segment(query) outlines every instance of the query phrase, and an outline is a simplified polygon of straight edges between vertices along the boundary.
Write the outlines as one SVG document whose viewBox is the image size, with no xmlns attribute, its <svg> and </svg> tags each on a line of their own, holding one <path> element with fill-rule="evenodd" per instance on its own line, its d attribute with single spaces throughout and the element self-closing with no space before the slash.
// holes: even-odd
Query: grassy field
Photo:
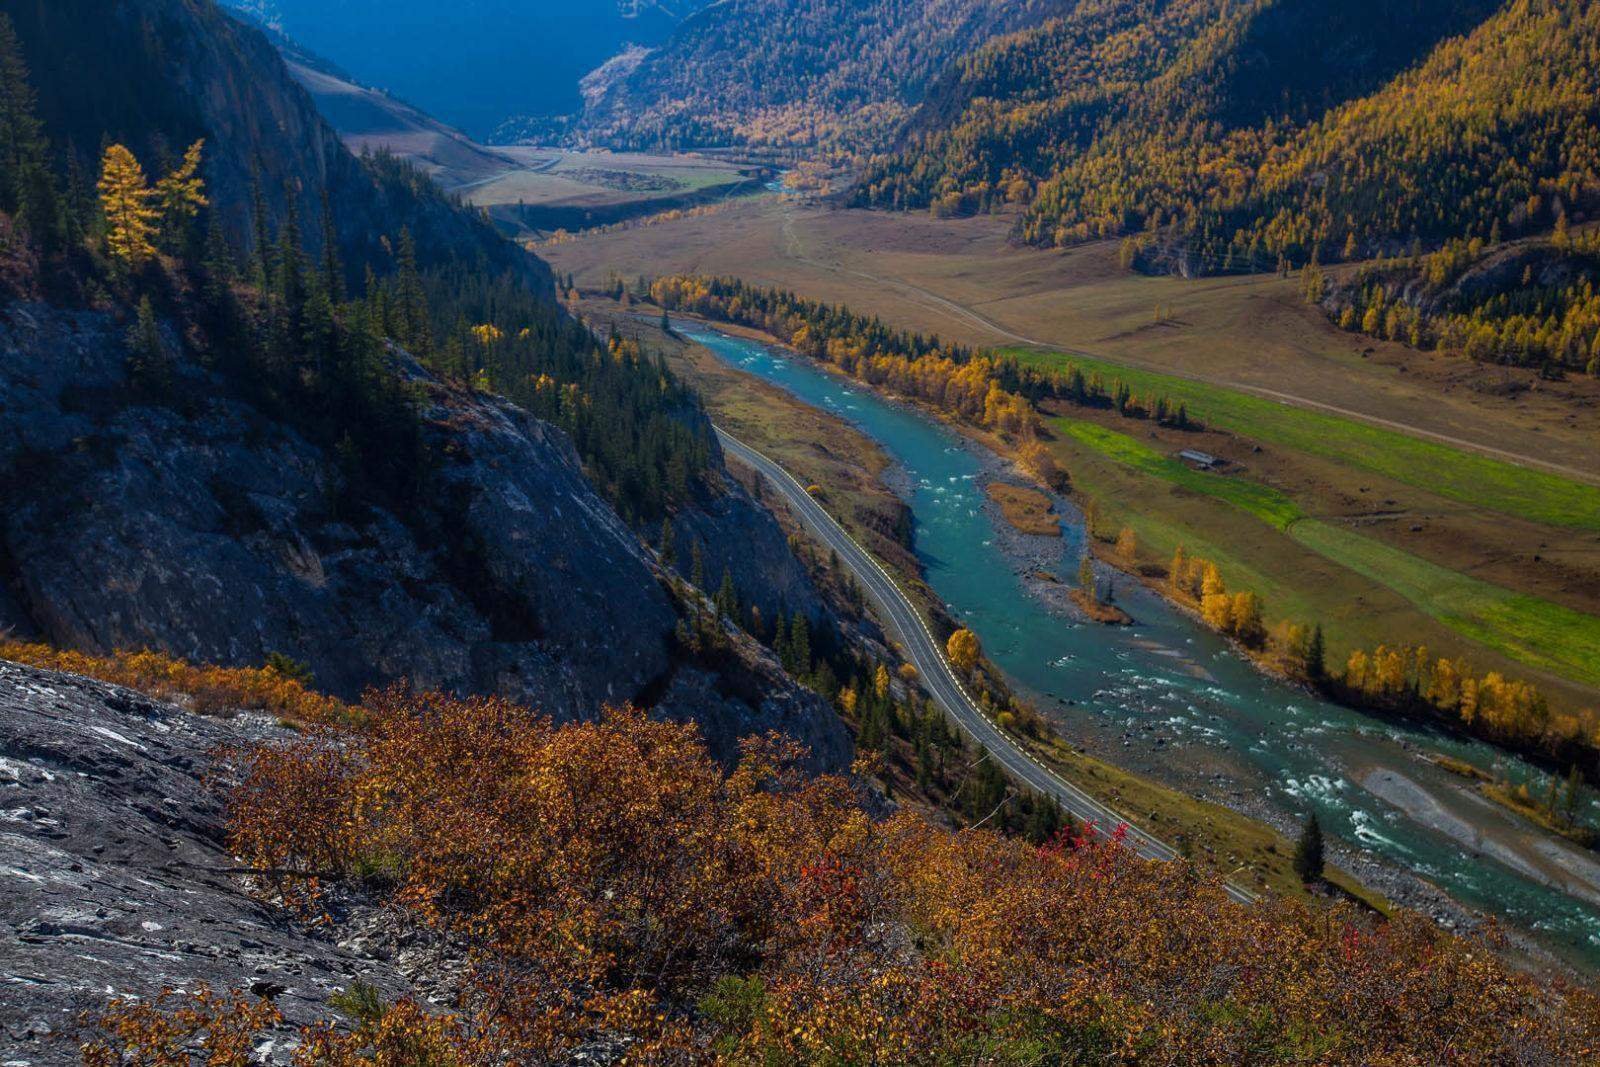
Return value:
<svg viewBox="0 0 1600 1067">
<path fill-rule="evenodd" d="M 1544 600 L 1516 593 L 1436 565 L 1375 540 L 1318 520 L 1297 522 L 1289 531 L 1294 540 L 1402 595 L 1433 618 L 1470 639 L 1523 662 L 1590 685 L 1600 686 L 1600 619 Z"/>
<path fill-rule="evenodd" d="M 1583 685 L 1600 686 L 1600 619 L 1539 598 L 1520 594 L 1440 566 L 1378 540 L 1306 515 L 1292 498 L 1277 490 L 1246 478 L 1197 469 L 1130 436 L 1092 422 L 1062 417 L 1049 422 L 1060 436 L 1104 457 L 1129 473 L 1170 484 L 1185 493 L 1210 498 L 1281 531 L 1299 545 L 1399 595 L 1430 618 L 1468 640 L 1497 651 L 1514 661 L 1554 673 Z M 1265 575 L 1235 560 L 1216 560 L 1247 586 L 1261 593 Z M 1152 531 L 1150 523 L 1133 519 L 1130 525 L 1162 547 L 1182 536 L 1177 530 Z M 1187 547 L 1205 557 L 1219 549 L 1216 545 L 1192 541 Z"/>
<path fill-rule="evenodd" d="M 1279 529 L 1285 529 L 1304 516 L 1298 506 L 1286 495 L 1272 488 L 1250 480 L 1196 469 L 1182 460 L 1162 453 L 1134 438 L 1091 422 L 1061 417 L 1050 420 L 1050 424 L 1056 431 L 1076 440 L 1142 475 L 1162 479 L 1186 490 L 1222 500 Z"/>
<path fill-rule="evenodd" d="M 1055 369 L 1076 365 L 1087 374 L 1100 373 L 1108 382 L 1119 377 L 1137 394 L 1163 395 L 1188 406 L 1190 415 L 1207 424 L 1261 441 L 1347 464 L 1475 507 L 1513 515 L 1546 525 L 1600 531 L 1600 488 L 1346 418 L 1299 409 L 1204 383 L 1035 348 L 1007 349 L 1026 365 Z"/>
</svg>

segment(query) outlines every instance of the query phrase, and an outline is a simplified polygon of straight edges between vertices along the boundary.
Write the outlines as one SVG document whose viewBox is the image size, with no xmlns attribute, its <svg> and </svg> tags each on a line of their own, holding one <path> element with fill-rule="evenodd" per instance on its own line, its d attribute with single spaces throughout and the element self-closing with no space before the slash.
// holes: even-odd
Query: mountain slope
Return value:
<svg viewBox="0 0 1600 1067">
<path fill-rule="evenodd" d="M 103 138 L 121 142 L 154 168 L 165 172 L 185 146 L 202 137 L 207 141 L 205 177 L 212 206 L 234 244 L 249 247 L 252 241 L 252 187 L 259 185 L 271 227 L 280 226 L 293 206 L 309 249 L 320 251 L 322 196 L 327 195 L 350 282 L 358 284 L 367 266 L 384 275 L 395 269 L 394 236 L 403 228 L 411 231 L 424 267 L 463 260 L 511 271 L 528 284 L 550 290 L 548 270 L 504 240 L 478 216 L 457 210 L 429 186 L 393 169 L 365 167 L 347 151 L 265 36 L 227 15 L 208 0 L 85 0 L 66 6 L 50 0 L 0 0 L 0 10 L 13 19 L 39 98 L 40 115 L 58 150 L 72 155 L 83 174 L 97 175 Z"/>
<path fill-rule="evenodd" d="M 559 116 L 578 110 L 577 83 L 583 74 L 629 44 L 652 45 L 664 39 L 681 18 L 706 4 L 707 0 L 465 0 L 445 4 L 434 0 L 225 0 L 338 64 L 364 84 L 380 86 L 484 141 L 507 120 L 523 116 Z"/>
<path fill-rule="evenodd" d="M 991 37 L 1035 23 L 1068 7 L 1068 0 L 1024 0 L 998 4 L 990 0 L 726 0 L 686 20 L 657 50 L 632 54 L 587 78 L 581 129 L 586 136 L 616 146 L 682 148 L 731 144 L 772 147 L 837 146 L 861 150 L 890 136 L 931 81 L 955 58 Z"/>
<path fill-rule="evenodd" d="M 809 744 L 817 767 L 848 763 L 850 739 L 824 699 L 794 683 L 756 641 L 710 616 L 644 545 L 632 522 L 653 532 L 670 516 L 714 580 L 727 571 L 740 602 L 773 619 L 781 607 L 831 635 L 832 618 L 773 520 L 726 473 L 697 400 L 642 351 L 602 344 L 551 301 L 548 269 L 393 160 L 359 161 L 345 150 L 266 40 L 202 0 L 105 0 L 106 26 L 82 40 L 52 7 L 25 5 L 27 58 L 46 57 L 33 79 L 52 143 L 126 141 L 157 159 L 163 144 L 204 137 L 206 187 L 216 221 L 253 214 L 237 180 L 255 169 L 288 177 L 276 222 L 265 209 L 245 255 L 200 218 L 137 260 L 81 222 L 51 245 L 0 199 L 0 231 L 7 234 L 0 319 L 0 481 L 8 506 L 0 524 L 0 628 L 89 651 L 145 647 L 224 666 L 257 665 L 276 653 L 306 663 L 321 685 L 346 697 L 394 680 L 456 691 L 505 693 L 564 720 L 592 715 L 600 703 L 627 701 L 700 723 L 714 752 L 731 758 L 741 736 L 776 728 Z M 339 243 L 315 256 L 290 207 L 327 195 Z M 62 56 L 88 57 L 113 39 L 124 33 L 114 69 L 101 81 L 66 77 Z M 59 173 L 56 194 L 67 216 L 90 209 Z M 0 191 L 15 189 L 14 164 L 0 157 Z M 116 99 L 136 82 L 142 95 L 131 107 Z M 7 54 L 3 76 L 14 90 L 15 57 Z"/>
<path fill-rule="evenodd" d="M 1324 261 L 1456 236 L 1500 236 L 1550 227 L 1558 211 L 1586 209 L 1594 198 L 1593 133 L 1600 97 L 1595 71 L 1600 22 L 1594 6 L 1569 0 L 1514 0 L 1503 5 L 1438 3 L 1323 5 L 1301 1 L 1138 3 L 1104 0 L 1038 31 L 1002 42 L 963 64 L 960 77 L 929 103 L 900 155 L 877 162 L 862 184 L 860 199 L 875 204 L 966 210 L 992 205 L 1001 195 L 1029 203 L 1019 231 L 1026 241 L 1061 244 L 1106 235 L 1152 232 L 1168 265 L 1205 270 L 1271 266 L 1280 256 L 1301 264 L 1317 253 Z"/>
</svg>

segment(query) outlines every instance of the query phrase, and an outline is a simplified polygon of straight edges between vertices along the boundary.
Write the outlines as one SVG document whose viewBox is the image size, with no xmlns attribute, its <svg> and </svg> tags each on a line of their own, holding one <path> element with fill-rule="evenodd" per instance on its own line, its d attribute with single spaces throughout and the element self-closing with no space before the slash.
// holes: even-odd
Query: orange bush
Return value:
<svg viewBox="0 0 1600 1067">
<path fill-rule="evenodd" d="M 1416 1063 L 1572 1060 L 1600 1048 L 1600 1008 L 1589 993 L 1537 982 L 1508 968 L 1482 946 L 1441 934 L 1419 917 L 1376 924 L 1350 910 L 1271 902 L 1243 908 L 1184 863 L 1146 864 L 1121 847 L 1082 839 L 1040 848 L 983 831 L 953 834 L 909 813 L 875 822 L 843 779 L 799 777 L 792 744 L 750 743 L 737 770 L 723 775 L 689 726 L 658 723 L 631 709 L 607 710 L 599 721 L 558 727 L 506 701 L 387 692 L 367 701 L 372 723 L 359 734 L 313 734 L 255 753 L 233 807 L 234 844 L 247 858 L 314 878 L 364 878 L 422 921 L 464 932 L 476 946 L 474 982 L 464 1003 L 472 1038 L 447 1026 L 472 1054 L 547 1063 L 598 1037 L 624 1035 L 637 1062 L 1050 1062 L 1135 1059 L 1158 1063 L 1294 1061 Z"/>
<path fill-rule="evenodd" d="M 165 990 L 150 1004 L 118 999 L 111 1001 L 106 1010 L 83 1020 L 91 1033 L 80 1049 L 85 1067 L 180 1067 L 199 1061 L 210 1067 L 247 1067 L 254 1063 L 255 1034 L 280 1022 L 281 1016 L 269 1001 L 235 992 L 219 994 L 204 986 L 189 992 Z"/>
<path fill-rule="evenodd" d="M 202 713 L 238 710 L 256 710 L 307 722 L 341 722 L 359 716 L 359 711 L 337 699 L 313 691 L 297 679 L 273 667 L 247 668 L 196 666 L 162 653 L 147 650 L 121 651 L 105 656 L 53 649 L 48 645 L 0 640 L 0 658 L 41 668 L 78 674 L 130 688 L 162 700 L 186 702 L 191 709 Z"/>
</svg>

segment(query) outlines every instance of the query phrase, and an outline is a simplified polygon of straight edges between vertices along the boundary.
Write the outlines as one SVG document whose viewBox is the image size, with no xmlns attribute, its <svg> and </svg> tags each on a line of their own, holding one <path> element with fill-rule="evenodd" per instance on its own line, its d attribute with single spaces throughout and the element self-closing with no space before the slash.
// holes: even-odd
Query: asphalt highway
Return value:
<svg viewBox="0 0 1600 1067">
<path fill-rule="evenodd" d="M 728 455 L 760 473 L 780 493 L 806 527 L 846 565 L 879 609 L 881 617 L 921 677 L 923 685 L 951 719 L 1011 775 L 1034 792 L 1052 797 L 1078 820 L 1092 826 L 1096 834 L 1108 838 L 1121 829 L 1125 843 L 1143 858 L 1166 862 L 1176 857 L 1176 850 L 1133 824 L 1045 766 L 995 725 L 966 690 L 920 613 L 883 566 L 845 531 L 809 492 L 779 464 L 717 427 L 717 436 Z M 1255 894 L 1229 883 L 1228 894 L 1244 904 L 1255 901 Z"/>
</svg>

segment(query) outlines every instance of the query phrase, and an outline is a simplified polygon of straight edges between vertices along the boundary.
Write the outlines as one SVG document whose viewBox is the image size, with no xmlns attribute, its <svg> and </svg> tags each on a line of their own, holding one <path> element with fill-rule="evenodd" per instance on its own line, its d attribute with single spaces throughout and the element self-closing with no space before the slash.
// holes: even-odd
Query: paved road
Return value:
<svg viewBox="0 0 1600 1067">
<path fill-rule="evenodd" d="M 908 597 L 875 558 L 857 543 L 786 469 L 718 427 L 717 434 L 727 454 L 762 474 L 790 505 L 811 532 L 838 555 L 868 593 L 933 697 L 966 734 L 984 747 L 1013 777 L 1038 793 L 1053 797 L 1077 819 L 1093 825 L 1097 834 L 1107 837 L 1124 826 L 1127 842 L 1143 858 L 1167 861 L 1177 856 L 1174 849 L 1139 828 L 1046 767 L 993 724 L 967 692 L 947 660 L 940 645 Z M 1238 902 L 1251 903 L 1256 897 L 1247 890 L 1230 884 L 1226 889 Z"/>
</svg>

